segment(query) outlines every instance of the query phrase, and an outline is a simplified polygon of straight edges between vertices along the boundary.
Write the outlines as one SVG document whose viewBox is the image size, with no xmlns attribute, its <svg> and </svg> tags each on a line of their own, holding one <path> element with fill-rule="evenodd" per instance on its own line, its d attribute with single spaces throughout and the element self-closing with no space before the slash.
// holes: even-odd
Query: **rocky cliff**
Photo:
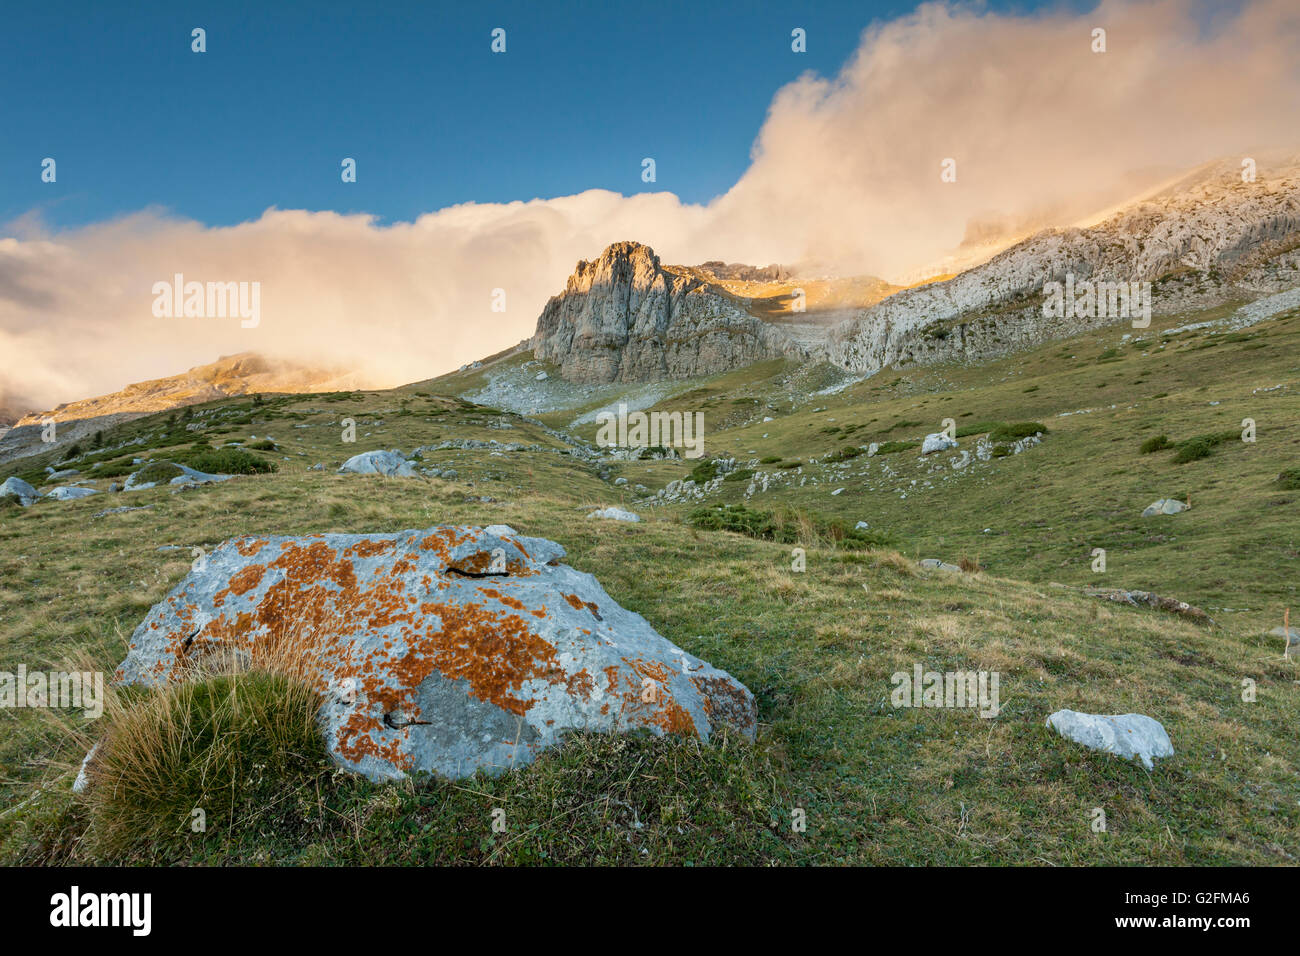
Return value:
<svg viewBox="0 0 1300 956">
<path fill-rule="evenodd" d="M 723 290 L 686 270 L 662 266 L 651 248 L 633 241 L 611 244 L 595 261 L 580 261 L 562 293 L 550 299 L 541 314 L 531 345 L 537 358 L 560 366 L 563 377 L 571 381 L 589 383 L 653 381 L 716 373 L 765 359 L 786 356 L 803 359 L 807 355 L 791 336 L 747 312 L 738 301 Z"/>
</svg>

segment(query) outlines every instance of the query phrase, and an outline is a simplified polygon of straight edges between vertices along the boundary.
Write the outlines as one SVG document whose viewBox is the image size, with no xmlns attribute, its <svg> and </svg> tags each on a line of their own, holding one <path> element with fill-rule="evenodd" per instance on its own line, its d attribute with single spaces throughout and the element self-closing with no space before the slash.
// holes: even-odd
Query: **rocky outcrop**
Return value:
<svg viewBox="0 0 1300 956">
<path fill-rule="evenodd" d="M 952 279 L 900 292 L 832 329 L 828 351 L 831 362 L 857 372 L 873 372 L 891 364 L 985 358 L 1129 319 L 1105 314 L 1047 316 L 1040 297 L 1046 282 L 1085 281 L 1121 283 L 1150 282 L 1183 269 L 1196 273 L 1195 285 L 1221 270 L 1225 272 L 1278 256 L 1287 259 L 1281 272 L 1265 270 L 1274 284 L 1300 283 L 1293 243 L 1300 234 L 1300 166 L 1290 164 L 1269 179 L 1243 184 L 1238 167 L 1216 165 L 1124 209 L 1094 227 L 1045 230 Z M 1159 312 L 1162 289 L 1155 289 L 1153 307 Z M 1167 295 L 1183 290 L 1174 282 Z"/>
<path fill-rule="evenodd" d="M 565 380 L 584 383 L 641 382 L 710 374 L 781 356 L 805 358 L 804 350 L 781 330 L 748 313 L 728 294 L 686 271 L 663 266 L 650 248 L 635 242 L 622 242 L 609 246 L 596 261 L 581 261 L 561 294 L 550 298 L 539 319 L 531 345 L 536 358 L 558 365 Z"/>
<path fill-rule="evenodd" d="M 725 724 L 752 738 L 756 730 L 755 698 L 738 680 L 674 646 L 641 617 L 615 603 L 595 578 L 561 563 L 566 551 L 550 540 L 520 536 L 504 524 L 485 528 L 439 527 L 388 534 L 239 538 L 222 544 L 147 615 L 131 637 L 129 653 L 115 674 L 121 682 L 150 685 L 270 659 L 293 665 L 325 698 L 320 717 L 327 745 L 338 764 L 380 781 L 424 770 L 455 778 L 524 765 L 572 731 L 680 733 L 707 738 Z"/>
</svg>

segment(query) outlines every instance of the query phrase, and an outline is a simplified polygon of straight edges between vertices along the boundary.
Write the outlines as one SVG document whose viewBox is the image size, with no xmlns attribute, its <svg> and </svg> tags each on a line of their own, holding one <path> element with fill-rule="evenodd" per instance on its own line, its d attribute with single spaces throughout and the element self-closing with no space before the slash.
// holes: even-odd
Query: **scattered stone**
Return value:
<svg viewBox="0 0 1300 956">
<path fill-rule="evenodd" d="M 1152 759 L 1174 756 L 1174 750 L 1168 734 L 1159 722 L 1147 716 L 1133 713 L 1121 715 L 1097 715 L 1061 709 L 1049 716 L 1046 723 L 1064 737 L 1086 747 L 1129 759 L 1139 758 L 1148 770 L 1154 769 Z"/>
<path fill-rule="evenodd" d="M 70 468 L 57 471 L 47 470 L 49 480 L 58 480 L 78 475 L 80 471 L 76 469 Z"/>
<path fill-rule="evenodd" d="M 591 512 L 587 516 L 588 519 L 595 518 L 629 522 L 638 522 L 642 519 L 638 515 L 629 511 L 613 507 L 608 507 Z"/>
<path fill-rule="evenodd" d="M 644 618 L 617 605 L 594 577 L 561 563 L 565 548 L 549 540 L 514 535 L 507 526 L 435 528 L 391 534 L 240 538 L 225 542 L 147 615 L 132 635 L 129 652 L 114 676 L 125 684 L 152 685 L 255 661 L 264 653 L 283 654 L 287 635 L 308 679 L 326 699 L 319 715 L 327 746 L 337 764 L 376 780 L 392 780 L 421 770 L 461 779 L 480 770 L 496 773 L 528 763 L 571 731 L 675 733 L 707 738 L 726 724 L 752 740 L 757 716 L 753 695 L 739 681 L 663 639 Z"/>
<path fill-rule="evenodd" d="M 349 459 L 338 469 L 338 473 L 378 474 L 390 477 L 417 477 L 414 466 L 401 455 L 391 451 L 377 450 L 359 454 Z"/>
<path fill-rule="evenodd" d="M 944 562 L 942 560 L 933 558 L 921 559 L 919 563 L 922 567 L 941 570 L 947 572 L 962 573 L 962 569 L 960 566 Z"/>
<path fill-rule="evenodd" d="M 859 520 L 856 524 L 854 530 L 866 530 L 870 527 L 868 522 Z"/>
<path fill-rule="evenodd" d="M 1190 508 L 1186 503 L 1173 499 L 1160 499 L 1147 507 L 1142 513 L 1142 517 L 1149 517 L 1159 515 L 1171 515 L 1179 513 Z"/>
<path fill-rule="evenodd" d="M 624 477 L 618 477 L 614 482 L 614 486 L 624 486 L 628 484 L 628 479 Z"/>
<path fill-rule="evenodd" d="M 958 443 L 955 439 L 949 438 L 945 433 L 940 432 L 926 435 L 923 441 L 920 454 L 925 455 L 958 447 Z"/>
<path fill-rule="evenodd" d="M 96 513 L 91 517 L 98 518 L 112 514 L 116 514 L 139 510 L 146 510 L 153 507 L 153 505 L 147 505 L 138 507 L 128 506 L 122 506 L 108 509 Z"/>
<path fill-rule="evenodd" d="M 1147 591 L 1119 589 L 1088 589 L 1086 593 L 1099 598 L 1136 607 L 1143 606 L 1184 616 L 1201 623 L 1214 624 L 1207 613 L 1201 609 L 1178 600 L 1161 596 Z"/>
</svg>

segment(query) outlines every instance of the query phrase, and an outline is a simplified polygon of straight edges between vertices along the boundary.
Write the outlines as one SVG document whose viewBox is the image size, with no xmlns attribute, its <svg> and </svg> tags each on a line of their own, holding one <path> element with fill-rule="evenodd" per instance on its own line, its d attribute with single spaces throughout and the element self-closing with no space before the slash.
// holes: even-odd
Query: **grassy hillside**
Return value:
<svg viewBox="0 0 1300 956">
<path fill-rule="evenodd" d="M 99 725 L 70 714 L 0 710 L 0 855 L 6 862 L 613 863 L 1289 864 L 1300 860 L 1300 673 L 1267 631 L 1290 605 L 1300 618 L 1300 490 L 1275 479 L 1300 463 L 1300 315 L 1235 334 L 1158 335 L 1183 316 L 1123 341 L 1118 327 L 979 366 L 891 370 L 835 393 L 814 394 L 842 378 L 830 369 L 796 369 L 779 361 L 672 387 L 661 407 L 704 411 L 709 452 L 785 478 L 746 499 L 747 481 L 724 482 L 708 501 L 653 505 L 645 495 L 687 475 L 698 461 L 586 461 L 545 426 L 457 399 L 520 358 L 390 392 L 270 397 L 199 405 L 190 420 L 157 415 L 118 428 L 73 467 L 99 459 L 103 490 L 141 459 L 175 459 L 233 439 L 276 469 L 178 493 L 167 487 L 0 509 L 0 670 L 66 667 L 70 661 L 112 672 L 140 618 L 188 572 L 192 551 L 243 533 L 384 532 L 447 523 L 500 523 L 563 543 L 573 566 L 596 575 L 614 599 L 643 615 L 667 638 L 745 681 L 760 703 L 758 743 L 579 737 L 529 768 L 499 778 L 377 786 L 335 771 L 306 741 L 287 744 L 271 775 L 243 767 L 176 781 L 174 793 L 122 797 L 154 825 L 110 826 L 125 808 L 67 790 L 88 743 L 140 716 L 150 695 L 124 694 Z M 1042 723 L 1056 709 L 1149 714 L 1165 724 L 1177 753 L 1152 772 L 1061 740 Z M 892 708 L 890 675 L 923 669 L 999 671 L 1002 713 L 988 720 L 968 710 Z M 870 457 L 843 449 L 919 439 L 954 418 L 963 451 L 1000 423 L 1042 422 L 1045 440 L 1020 454 L 939 470 L 913 447 Z M 521 443 L 538 451 L 424 450 L 423 462 L 456 476 L 401 480 L 334 474 L 343 458 L 375 447 L 411 449 L 454 439 Z M 782 515 L 784 541 L 693 527 L 691 514 L 722 502 Z M 1084 586 L 1148 588 L 1206 608 L 1216 625 L 1106 603 L 1081 593 Z M 1245 416 L 1257 421 L 1258 442 L 1220 441 L 1190 460 L 1176 447 L 1142 454 L 1144 440 L 1166 434 L 1171 444 L 1239 429 Z M 864 551 L 832 530 L 862 520 L 886 543 Z M 641 513 L 640 525 L 585 520 L 586 512 L 613 503 Z M 1152 500 L 1191 495 L 1191 511 L 1141 519 Z M 219 808 L 199 835 L 179 809 L 197 801 Z M 917 567 L 923 556 L 982 567 L 962 575 Z M 254 683 L 247 691 L 274 720 L 278 689 Z M 62 449 L 14 466 L 34 483 Z M 540 414 L 549 429 L 567 428 L 587 406 Z M 1107 572 L 1090 571 L 1094 547 L 1108 549 Z M 807 549 L 807 571 L 791 570 L 794 546 Z M 357 443 L 342 442 L 342 418 L 355 420 Z M 166 699 L 152 714 L 198 706 Z M 1092 831 L 1096 807 L 1106 812 L 1106 833 Z M 493 809 L 505 809 L 505 832 L 493 832 Z M 1256 682 L 1255 700 L 1243 701 L 1243 679 Z"/>
</svg>

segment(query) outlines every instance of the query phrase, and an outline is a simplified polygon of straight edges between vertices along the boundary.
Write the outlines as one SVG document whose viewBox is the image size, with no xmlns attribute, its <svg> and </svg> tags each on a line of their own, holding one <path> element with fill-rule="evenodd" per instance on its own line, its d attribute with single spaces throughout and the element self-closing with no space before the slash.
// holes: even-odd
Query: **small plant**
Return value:
<svg viewBox="0 0 1300 956">
<path fill-rule="evenodd" d="M 1277 476 L 1276 483 L 1283 488 L 1289 490 L 1300 490 L 1300 468 L 1291 468 L 1283 471 Z"/>
<path fill-rule="evenodd" d="M 245 446 L 248 450 L 267 451 L 274 451 L 278 450 L 274 441 L 267 439 L 263 439 Z"/>
<path fill-rule="evenodd" d="M 1163 434 L 1146 439 L 1139 448 L 1141 454 L 1149 454 L 1172 448 L 1173 444 L 1167 435 Z"/>
<path fill-rule="evenodd" d="M 724 482 L 738 482 L 747 480 L 753 477 L 754 473 L 753 469 L 739 469 L 726 475 L 723 479 Z"/>
<path fill-rule="evenodd" d="M 147 483 L 163 484 L 183 474 L 182 469 L 173 463 L 165 461 L 150 462 L 135 472 L 133 483 L 137 485 Z"/>
<path fill-rule="evenodd" d="M 760 464 L 774 464 L 779 462 L 782 460 L 780 456 L 766 456 L 760 459 Z"/>
</svg>

